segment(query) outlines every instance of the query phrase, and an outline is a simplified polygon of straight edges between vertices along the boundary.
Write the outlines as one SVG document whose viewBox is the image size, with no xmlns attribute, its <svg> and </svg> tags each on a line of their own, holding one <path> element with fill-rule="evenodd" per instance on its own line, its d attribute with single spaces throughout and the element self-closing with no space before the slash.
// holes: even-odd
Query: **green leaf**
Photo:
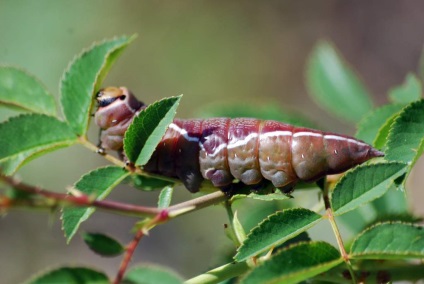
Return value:
<svg viewBox="0 0 424 284">
<path fill-rule="evenodd" d="M 385 159 L 389 161 L 398 161 L 406 163 L 412 166 L 421 155 L 424 149 L 423 138 L 424 140 L 424 100 L 419 100 L 421 101 L 414 102 L 405 107 L 393 123 L 387 139 L 387 147 Z"/>
<path fill-rule="evenodd" d="M 232 221 L 232 226 L 234 230 L 235 237 L 237 241 L 238 244 L 240 244 L 245 241 L 246 237 L 246 234 L 243 226 L 238 218 L 238 213 L 237 210 L 234 214 Z"/>
<path fill-rule="evenodd" d="M 0 164 L 1 173 L 7 176 L 13 175 L 16 171 L 33 157 L 34 157 L 37 152 L 38 151 L 26 151 L 26 152 L 19 154 L 8 159 L 3 160 Z M 54 148 L 53 148 L 49 150 L 54 150 Z"/>
<path fill-rule="evenodd" d="M 142 166 L 146 164 L 150 158 L 174 117 L 181 97 L 181 96 L 166 98 L 161 100 L 150 105 L 145 109 L 141 111 L 139 115 L 135 117 L 125 133 L 124 142 L 124 150 L 129 160 L 138 166 Z"/>
<path fill-rule="evenodd" d="M 74 188 L 87 195 L 92 196 L 96 200 L 103 200 L 111 191 L 111 190 L 130 174 L 120 167 L 112 166 L 101 168 L 92 171 L 82 177 L 74 186 Z M 62 216 L 62 228 L 67 238 L 68 244 L 78 229 L 81 223 L 88 219 L 95 211 L 94 207 L 83 208 L 81 207 L 68 207 L 63 209 Z"/>
<path fill-rule="evenodd" d="M 313 128 L 317 128 L 317 125 L 300 114 L 285 109 L 278 105 L 277 103 L 260 105 L 252 105 L 242 102 L 240 103 L 229 103 L 210 106 L 205 107 L 200 111 L 199 116 L 204 117 L 224 117 L 237 118 L 241 117 L 254 118 L 279 121 L 290 124 L 300 126 Z"/>
<path fill-rule="evenodd" d="M 335 266 L 343 262 L 338 251 L 333 247 L 327 243 L 323 242 L 312 242 L 308 243 L 301 243 L 282 250 L 276 254 L 270 259 L 252 270 L 241 282 L 242 284 L 271 283 L 283 283 L 287 284 L 292 283 L 298 283 L 301 281 L 309 278 L 326 271 Z"/>
<path fill-rule="evenodd" d="M 351 256 L 355 258 L 377 259 L 398 258 L 402 259 L 409 258 L 424 258 L 424 231 L 423 227 L 399 222 L 393 223 L 387 222 L 389 223 L 381 223 L 371 227 L 362 232 L 354 241 L 351 248 Z"/>
<path fill-rule="evenodd" d="M 112 238 L 103 234 L 97 233 L 84 233 L 82 236 L 85 242 L 89 247 L 93 251 L 98 254 L 103 256 L 110 257 L 116 256 L 124 252 L 125 250 L 124 248 L 119 242 Z"/>
<path fill-rule="evenodd" d="M 103 273 L 89 268 L 81 267 L 62 267 L 42 274 L 24 283 L 29 284 L 45 284 L 49 283 L 54 284 L 60 283 L 73 284 L 106 284 L 110 283 L 107 276 Z"/>
<path fill-rule="evenodd" d="M 312 227 L 321 220 L 322 216 L 310 210 L 301 208 L 294 209 L 287 209 L 269 216 L 264 220 L 248 234 L 247 238 L 239 248 L 235 257 L 235 260 L 240 262 L 279 245 Z"/>
<path fill-rule="evenodd" d="M 8 172 L 13 172 L 21 165 L 23 161 L 36 154 L 43 151 L 51 151 L 63 147 L 71 145 L 77 142 L 77 138 L 70 127 L 65 123 L 53 117 L 47 116 L 43 114 L 27 114 L 11 118 L 7 121 L 0 124 L 0 160 L 3 164 L 12 163 L 7 166 Z"/>
<path fill-rule="evenodd" d="M 312 53 L 308 62 L 306 74 L 307 84 L 310 93 L 319 105 L 328 111 L 345 120 L 356 123 L 367 113 L 372 109 L 372 103 L 370 95 L 360 80 L 339 55 L 333 45 L 328 42 L 319 42 Z"/>
<path fill-rule="evenodd" d="M 61 102 L 64 114 L 66 119 L 74 130 L 77 135 L 84 135 L 88 127 L 88 123 L 90 118 L 90 113 L 94 102 L 93 97 L 94 93 L 98 90 L 105 76 L 115 61 L 122 52 L 135 37 L 131 37 L 123 36 L 123 37 L 107 40 L 101 43 L 93 45 L 92 47 L 84 51 L 72 61 L 62 77 L 60 89 L 61 91 Z"/>
<path fill-rule="evenodd" d="M 45 114 L 55 116 L 57 115 L 54 97 L 49 93 L 44 85 L 31 75 L 22 70 L 12 67 L 0 67 L 0 103 L 15 108 L 19 108 L 27 111 Z"/>
<path fill-rule="evenodd" d="M 410 73 L 406 77 L 405 82 L 400 86 L 393 88 L 389 91 L 389 97 L 392 102 L 397 103 L 403 104 L 407 104 L 420 99 L 422 95 L 422 87 L 420 81 L 414 74 Z"/>
<path fill-rule="evenodd" d="M 383 124 L 379 130 L 379 131 L 372 144 L 378 149 L 383 149 L 385 146 L 386 145 L 388 136 L 393 123 L 398 116 L 400 112 L 400 109 L 398 112 L 394 114 Z"/>
<path fill-rule="evenodd" d="M 162 189 L 167 186 L 172 186 L 174 183 L 167 181 L 151 177 L 144 176 L 133 174 L 126 179 L 125 182 L 129 183 L 134 187 L 135 187 L 144 191 L 152 191 L 160 189 Z"/>
<path fill-rule="evenodd" d="M 383 130 L 387 125 L 386 121 L 390 121 L 386 129 L 389 129 L 392 120 L 398 112 L 402 109 L 404 105 L 400 104 L 389 104 L 373 110 L 365 116 L 363 118 L 358 125 L 358 129 L 355 136 L 356 137 L 368 143 L 368 144 L 372 144 Z M 388 132 L 388 130 L 384 136 L 384 142 Z"/>
<path fill-rule="evenodd" d="M 128 271 L 124 277 L 124 282 L 122 283 L 129 284 L 155 284 L 159 283 L 174 284 L 182 284 L 183 280 L 175 273 L 163 268 L 154 266 L 149 266 L 147 267 L 135 267 Z"/>
<path fill-rule="evenodd" d="M 393 182 L 393 180 L 402 175 L 406 169 L 406 164 L 394 162 L 392 163 L 384 163 L 359 166 L 345 174 L 336 185 L 333 192 L 331 201 L 333 210 L 335 215 L 340 215 L 354 209 L 379 197 L 385 193 Z"/>
<path fill-rule="evenodd" d="M 159 196 L 158 204 L 158 208 L 168 208 L 171 203 L 173 192 L 173 187 L 169 186 L 165 186 L 167 187 L 163 188 Z"/>
</svg>

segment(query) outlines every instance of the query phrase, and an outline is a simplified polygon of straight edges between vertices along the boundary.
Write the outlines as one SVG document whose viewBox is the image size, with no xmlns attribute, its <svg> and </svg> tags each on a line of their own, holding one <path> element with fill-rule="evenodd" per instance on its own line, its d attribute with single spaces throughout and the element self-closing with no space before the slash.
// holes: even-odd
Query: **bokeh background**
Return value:
<svg viewBox="0 0 424 284">
<path fill-rule="evenodd" d="M 300 112 L 323 128 L 347 134 L 354 134 L 354 128 L 328 115 L 309 98 L 304 81 L 305 65 L 311 51 L 319 39 L 331 40 L 351 65 L 359 74 L 372 93 L 375 105 L 386 103 L 388 88 L 402 83 L 408 71 L 416 71 L 424 43 L 424 2 L 419 0 L 401 1 L 332 1 L 146 1 L 128 0 L 124 1 L 98 0 L 85 1 L 29 0 L 0 0 L 0 64 L 19 66 L 34 74 L 58 97 L 59 82 L 63 71 L 74 56 L 93 42 L 118 35 L 138 33 L 138 37 L 123 54 L 106 79 L 105 85 L 126 85 L 147 104 L 166 96 L 185 94 L 177 112 L 179 117 L 199 116 L 207 106 L 240 102 L 256 105 L 271 103 L 292 111 Z M 12 211 L 0 220 L 0 283 L 16 283 L 43 269 L 64 264 L 81 264 L 98 267 L 113 276 L 122 258 L 101 258 L 87 249 L 78 235 L 68 246 L 60 229 L 59 214 L 33 211 Z M 153 263 L 168 266 L 188 278 L 224 262 L 216 257 L 232 245 L 222 232 L 226 217 L 224 208 L 216 206 L 183 217 L 155 229 L 148 238 L 143 239 L 132 263 Z M 19 177 L 33 184 L 60 192 L 73 183 L 83 174 L 106 163 L 103 159 L 81 147 L 76 146 L 49 154 L 27 165 L 19 171 Z M 95 216 L 83 225 L 83 229 L 108 233 L 124 242 L 131 240 L 130 230 L 135 220 L 98 211 Z M 146 205 L 155 205 L 156 193 L 144 193 L 125 187 L 118 187 L 110 198 Z M 423 195 L 419 193 L 422 183 L 416 173 L 411 177 L 412 199 L 418 200 L 413 210 L 424 216 Z M 191 197 L 182 188 L 175 199 L 182 201 Z M 1 107 L 0 114 L 2 119 L 12 113 Z M 417 173 L 424 171 L 421 160 L 416 169 Z"/>
</svg>

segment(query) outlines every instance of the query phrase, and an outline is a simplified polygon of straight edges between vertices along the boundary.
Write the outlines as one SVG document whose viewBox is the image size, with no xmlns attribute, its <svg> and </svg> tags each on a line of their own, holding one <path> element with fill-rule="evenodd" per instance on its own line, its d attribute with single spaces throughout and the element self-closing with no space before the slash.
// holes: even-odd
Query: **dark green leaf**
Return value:
<svg viewBox="0 0 424 284">
<path fill-rule="evenodd" d="M 327 243 L 323 242 L 311 242 L 309 243 L 301 243 L 282 250 L 266 261 L 252 270 L 241 282 L 242 284 L 271 283 L 283 283 L 287 284 L 292 283 L 298 283 L 301 281 L 309 278 L 326 271 L 335 266 L 343 262 L 338 251 L 333 247 Z"/>
<path fill-rule="evenodd" d="M 182 96 L 178 96 L 176 97 L 166 98 L 152 104 L 142 111 L 141 111 L 139 115 L 135 117 L 133 121 L 126 131 L 124 141 L 124 150 L 129 160 L 137 165 L 142 166 L 146 164 L 150 158 L 166 131 L 169 125 L 172 121 L 176 113 L 176 109 Z"/>
<path fill-rule="evenodd" d="M 356 238 L 353 243 L 351 249 L 351 256 L 355 258 L 379 259 L 396 258 L 404 259 L 413 257 L 422 259 L 424 257 L 424 231 L 423 227 L 399 222 L 394 223 L 381 223 L 367 229 Z"/>
<path fill-rule="evenodd" d="M 376 139 L 377 135 L 381 132 L 383 127 L 385 127 L 387 121 L 393 117 L 402 109 L 404 105 L 400 104 L 389 104 L 378 108 L 374 109 L 361 120 L 358 125 L 358 129 L 355 137 L 364 141 L 369 144 L 373 144 Z M 389 122 L 387 129 L 391 126 Z M 384 140 L 387 135 L 388 131 L 387 130 Z M 383 148 L 381 147 L 375 146 L 378 148 Z"/>
<path fill-rule="evenodd" d="M 94 102 L 93 97 L 94 93 L 98 90 L 105 76 L 115 61 L 125 48 L 135 38 L 123 36 L 112 40 L 107 40 L 101 43 L 97 44 L 86 50 L 73 60 L 63 76 L 60 87 L 61 93 L 61 102 L 64 114 L 66 119 L 74 130 L 77 135 L 84 135 L 88 127 L 88 122 L 90 118 L 90 112 Z"/>
<path fill-rule="evenodd" d="M 124 252 L 124 248 L 119 242 L 112 238 L 103 234 L 95 233 L 84 233 L 82 236 L 85 242 L 90 248 L 93 251 L 98 254 L 103 256 L 110 257 L 116 256 Z"/>
<path fill-rule="evenodd" d="M 92 196 L 97 200 L 102 200 L 110 193 L 113 188 L 129 175 L 130 173 L 119 167 L 113 166 L 107 166 L 109 167 L 100 168 L 92 171 L 85 175 L 75 184 L 74 188 L 82 192 L 87 195 Z M 81 223 L 88 219 L 95 211 L 94 207 L 85 208 L 79 207 L 72 208 L 68 207 L 63 209 L 62 216 L 62 227 L 68 242 L 70 241 L 78 229 Z"/>
<path fill-rule="evenodd" d="M 44 85 L 31 75 L 22 70 L 12 67 L 0 67 L 0 103 L 13 107 L 16 107 L 27 111 L 40 113 L 55 116 L 56 114 L 56 105 L 53 97 L 47 90 Z"/>
<path fill-rule="evenodd" d="M 322 216 L 310 210 L 301 208 L 294 209 L 287 209 L 269 216 L 264 220 L 248 234 L 247 238 L 240 247 L 235 257 L 235 260 L 240 262 L 279 245 L 301 233 L 319 222 Z"/>
<path fill-rule="evenodd" d="M 163 188 L 159 196 L 158 204 L 158 208 L 168 208 L 171 203 L 173 192 L 173 187 L 169 186 L 165 186 L 167 187 Z"/>
<path fill-rule="evenodd" d="M 393 180 L 404 173 L 406 169 L 406 165 L 402 163 L 397 163 L 386 163 L 366 165 L 359 166 L 350 171 L 339 180 L 334 189 L 331 202 L 335 215 L 340 215 L 354 209 L 379 197 L 385 193 L 393 182 Z"/>
<path fill-rule="evenodd" d="M 29 284 L 57 284 L 61 283 L 72 284 L 108 284 L 110 283 L 107 276 L 104 273 L 87 268 L 83 267 L 62 267 L 42 274 L 37 276 L 30 280 L 24 283 Z"/>
<path fill-rule="evenodd" d="M 174 184 L 172 182 L 150 177 L 138 175 L 133 174 L 126 179 L 126 182 L 130 183 L 133 186 L 144 191 L 151 191 L 161 189 L 167 186 L 170 186 Z"/>
<path fill-rule="evenodd" d="M 183 280 L 177 275 L 173 272 L 172 272 L 160 267 L 151 266 L 147 267 L 135 267 L 128 271 L 124 278 L 124 284 L 156 284 L 160 283 L 173 284 L 182 284 Z"/>
<path fill-rule="evenodd" d="M 389 161 L 398 161 L 406 163 L 412 166 L 421 155 L 424 149 L 424 143 L 423 145 L 424 135 L 424 100 L 411 103 L 403 109 L 392 125 L 387 141 L 386 159 Z"/>
<path fill-rule="evenodd" d="M 11 174 L 28 158 L 40 152 L 45 152 L 71 145 L 77 142 L 77 138 L 70 127 L 65 123 L 55 118 L 41 114 L 27 114 L 12 118 L 0 124 L 0 161 L 5 168 L 5 173 Z"/>
<path fill-rule="evenodd" d="M 397 103 L 403 104 L 407 104 L 420 99 L 422 95 L 422 89 L 421 84 L 418 78 L 413 74 L 409 73 L 406 78 L 404 83 L 400 86 L 394 88 L 389 91 L 389 97 L 392 102 Z"/>
<path fill-rule="evenodd" d="M 351 122 L 357 122 L 367 113 L 372 109 L 372 102 L 369 94 L 365 87 L 360 80 L 344 61 L 333 46 L 328 42 L 320 42 L 313 51 L 308 63 L 306 75 L 308 88 L 310 93 L 317 103 L 325 109 L 341 118 Z"/>
<path fill-rule="evenodd" d="M 316 124 L 299 114 L 298 114 L 293 111 L 289 111 L 276 104 L 254 105 L 248 105 L 242 102 L 235 104 L 221 104 L 216 106 L 212 106 L 206 107 L 200 112 L 200 116 L 205 117 L 223 117 L 238 118 L 240 117 L 255 118 L 267 120 L 273 120 L 282 122 L 294 125 L 313 128 L 317 128 Z"/>
</svg>

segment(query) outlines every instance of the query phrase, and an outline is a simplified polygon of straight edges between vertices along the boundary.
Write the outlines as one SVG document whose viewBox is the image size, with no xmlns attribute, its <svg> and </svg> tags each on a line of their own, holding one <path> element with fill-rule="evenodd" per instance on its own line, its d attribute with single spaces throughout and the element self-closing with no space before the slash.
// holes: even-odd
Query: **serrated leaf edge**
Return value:
<svg viewBox="0 0 424 284">
<path fill-rule="evenodd" d="M 19 71 L 25 74 L 29 77 L 30 77 L 39 84 L 48 95 L 50 95 L 54 104 L 54 108 L 55 112 L 53 113 L 37 112 L 33 110 L 7 101 L 2 101 L 0 98 L 0 103 L 2 103 L 14 106 L 24 110 L 36 113 L 43 114 L 57 118 L 58 118 L 58 108 L 56 100 L 52 93 L 48 90 L 47 86 L 37 77 L 32 74 L 27 70 L 19 66 L 10 65 L 6 64 L 0 64 L 0 68 L 10 69 L 14 69 Z"/>
<path fill-rule="evenodd" d="M 398 120 L 400 120 L 402 116 L 409 108 L 413 108 L 413 106 L 422 102 L 424 102 L 424 99 L 420 99 L 420 100 L 415 101 L 408 104 L 398 113 L 398 115 L 393 122 L 390 128 L 386 142 L 386 152 L 388 152 L 390 148 L 389 145 L 390 140 L 391 142 L 392 135 L 394 139 L 395 139 L 394 127 Z M 409 162 L 408 161 L 408 166 L 412 167 L 416 161 L 420 157 L 416 157 L 416 155 L 413 160 Z M 421 142 L 420 142 L 419 146 L 422 146 L 423 144 L 424 138 L 421 138 Z M 390 160 L 392 161 L 404 163 L 403 161 L 395 160 Z"/>
<path fill-rule="evenodd" d="M 249 237 L 253 235 L 256 231 L 260 229 L 263 224 L 271 221 L 271 218 L 274 218 L 280 215 L 290 211 L 307 211 L 314 213 L 321 217 L 301 229 L 297 230 L 289 235 L 290 237 L 287 236 L 280 239 L 280 241 L 270 246 L 268 246 L 259 251 L 258 251 L 256 255 L 266 250 L 271 248 L 271 247 L 279 245 L 296 236 L 305 231 L 313 226 L 323 218 L 323 216 L 311 210 L 304 208 L 288 208 L 290 209 L 286 209 L 279 211 L 278 211 L 270 215 L 269 215 L 259 223 L 255 227 L 250 230 L 246 237 L 245 241 L 249 239 Z M 244 241 L 239 248 L 238 246 L 237 250 L 236 256 L 235 254 L 234 259 L 238 262 L 242 261 L 254 255 L 250 255 L 242 259 L 237 259 L 237 255 L 239 255 L 240 250 L 244 245 Z"/>
<path fill-rule="evenodd" d="M 347 177 L 349 175 L 353 172 L 363 168 L 369 168 L 374 167 L 377 165 L 383 165 L 381 164 L 388 165 L 395 164 L 404 165 L 403 170 L 406 166 L 406 164 L 402 162 L 396 161 L 389 161 L 391 162 L 387 162 L 375 164 L 363 164 L 355 167 L 347 171 L 339 180 L 335 185 L 332 194 L 336 190 L 337 186 L 343 182 Z M 332 197 L 330 201 L 332 209 L 334 210 L 334 214 L 335 216 L 339 216 L 344 214 L 355 209 L 355 208 L 341 213 L 336 213 L 337 210 L 339 210 L 345 206 L 345 205 L 337 209 L 333 208 Z M 359 205 L 361 206 L 355 207 L 357 208 L 362 206 L 383 195 L 380 195 L 366 203 Z M 388 188 L 390 188 L 390 186 L 394 181 L 394 179 L 389 183 Z M 403 169 L 399 170 L 400 171 Z"/>
<path fill-rule="evenodd" d="M 302 269 L 301 271 L 294 272 L 286 274 L 284 277 L 280 277 L 277 279 L 267 282 L 268 284 L 275 283 L 280 283 L 281 280 L 284 279 L 290 278 L 297 274 L 304 273 L 311 271 L 317 268 L 321 267 L 334 263 L 336 263 L 333 267 L 343 262 L 343 259 L 339 251 L 337 251 L 339 254 L 339 258 L 336 259 L 313 267 L 313 268 Z M 302 241 L 297 243 L 296 243 L 289 245 L 289 246 L 278 251 L 277 254 L 273 255 L 273 257 L 291 249 L 298 246 L 316 244 L 325 244 L 330 246 L 334 248 L 335 249 L 332 245 L 324 241 Z M 253 271 L 252 269 L 249 273 L 244 276 L 240 282 L 241 283 L 243 283 L 243 280 Z M 256 268 L 262 266 L 263 264 L 267 262 L 262 262 L 261 264 L 255 267 Z"/>
<path fill-rule="evenodd" d="M 60 146 L 66 146 L 71 145 L 77 142 L 77 137 L 75 134 L 75 139 L 69 140 L 62 140 L 62 141 L 49 144 L 47 145 L 52 145 L 52 147 L 38 146 L 40 147 L 34 148 L 27 148 L 22 150 L 22 151 L 15 154 L 14 155 L 3 158 L 0 159 L 0 162 L 7 161 L 5 160 L 12 159 L 22 153 L 31 149 L 43 148 L 32 154 L 37 154 L 45 149 L 49 149 L 54 148 Z M 9 117 L 8 119 L 0 123 L 0 125 L 3 125 L 9 123 L 14 120 L 23 119 L 23 117 L 39 116 L 52 118 L 56 120 L 61 123 L 70 127 L 67 123 L 61 120 L 57 117 L 41 113 L 28 113 L 26 114 L 20 114 L 16 116 Z"/>
<path fill-rule="evenodd" d="M 78 224 L 70 235 L 71 236 L 67 236 L 65 231 L 63 219 L 63 211 L 64 207 L 62 207 L 60 211 L 61 211 L 60 220 L 62 221 L 61 224 L 61 229 L 64 233 L 64 235 L 67 240 L 67 244 L 69 244 L 72 239 L 75 235 L 79 228 L 81 224 L 85 221 L 95 212 L 95 208 L 93 207 L 86 207 L 87 210 L 81 218 L 79 224 Z M 99 197 L 100 196 L 103 198 L 101 200 L 110 194 L 111 190 L 112 190 L 118 185 L 127 177 L 131 174 L 127 171 L 122 177 L 116 180 L 108 190 L 105 190 L 106 194 L 100 195 L 95 197 L 97 201 Z M 93 170 L 83 175 L 74 183 L 72 187 L 76 188 L 77 183 L 84 177 L 93 174 L 93 173 L 103 169 L 110 168 L 118 168 L 122 169 L 121 167 L 115 166 L 107 165 L 109 166 L 100 167 Z"/>
<path fill-rule="evenodd" d="M 79 53 L 74 56 L 68 64 L 60 79 L 59 84 L 60 102 L 60 108 L 63 115 L 66 121 L 66 116 L 63 104 L 62 103 L 62 98 L 63 94 L 61 93 L 62 87 L 65 77 L 67 77 L 73 64 L 78 60 L 82 58 L 88 54 L 91 50 L 98 46 L 100 46 L 106 43 L 118 40 L 122 38 L 128 38 L 128 41 L 119 45 L 118 45 L 106 53 L 103 64 L 98 71 L 95 76 L 95 80 L 92 86 L 92 91 L 88 114 L 87 123 L 84 128 L 86 131 L 90 122 L 90 111 L 93 107 L 94 103 L 93 97 L 96 90 L 94 90 L 97 83 L 98 77 L 105 65 L 109 57 L 112 53 L 118 49 L 123 47 L 123 46 L 127 45 L 136 38 L 137 34 L 135 34 L 131 36 L 123 35 L 119 36 L 115 36 L 111 38 L 104 38 L 103 40 L 94 42 L 88 47 L 83 48 Z"/>
<path fill-rule="evenodd" d="M 156 101 L 149 105 L 144 109 L 136 116 L 128 127 L 128 128 L 124 135 L 123 145 L 124 153 L 128 156 L 127 154 L 126 145 L 125 141 L 127 137 L 128 130 L 133 127 L 135 119 L 140 116 L 142 112 L 145 112 L 151 108 L 156 104 L 162 101 L 169 99 L 177 99 L 173 106 L 171 108 L 175 107 L 174 117 L 176 113 L 176 110 L 183 95 L 182 94 L 178 96 L 173 96 L 160 99 Z M 150 138 L 148 138 L 143 146 L 137 156 L 137 159 L 132 162 L 136 163 L 141 152 L 144 147 L 149 139 Z M 163 120 L 164 118 L 162 117 L 159 122 L 156 126 L 160 124 Z M 165 134 L 166 130 L 162 136 L 162 138 Z M 168 125 L 166 129 L 167 129 L 170 126 Z M 170 125 L 172 122 L 171 120 Z"/>
<path fill-rule="evenodd" d="M 354 258 L 357 256 L 372 255 L 375 253 L 379 255 L 384 255 L 386 254 L 380 250 L 378 251 L 371 251 L 364 253 L 352 253 L 353 246 L 355 245 L 356 241 L 366 233 L 374 228 L 382 225 L 399 224 L 404 225 L 408 225 L 412 227 L 424 229 L 424 227 L 413 223 L 398 221 L 388 221 L 384 222 L 379 222 L 372 225 L 364 230 L 356 236 L 351 245 L 349 255 L 350 256 Z M 417 254 L 403 253 L 396 254 L 392 253 L 388 253 L 386 255 L 413 256 Z M 417 256 L 422 256 L 422 254 L 418 254 L 419 255 Z"/>
</svg>

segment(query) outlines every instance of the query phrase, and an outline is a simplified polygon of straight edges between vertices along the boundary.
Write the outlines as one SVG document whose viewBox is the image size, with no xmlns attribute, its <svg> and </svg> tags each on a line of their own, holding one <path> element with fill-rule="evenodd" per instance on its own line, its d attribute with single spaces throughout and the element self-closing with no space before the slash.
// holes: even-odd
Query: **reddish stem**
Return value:
<svg viewBox="0 0 424 284">
<path fill-rule="evenodd" d="M 29 185 L 21 182 L 13 178 L 4 176 L 0 176 L 1 179 L 12 186 L 17 189 L 31 194 L 35 194 L 39 195 L 56 200 L 63 201 L 71 204 L 75 206 L 87 207 L 94 206 L 100 208 L 114 211 L 130 213 L 138 215 L 150 216 L 154 216 L 160 213 L 163 210 L 153 207 L 149 207 L 127 204 L 113 201 L 97 200 L 93 200 L 88 195 L 82 194 L 79 196 L 74 196 L 67 194 L 53 192 Z"/>
<path fill-rule="evenodd" d="M 143 229 L 139 229 L 141 230 L 138 230 L 135 236 L 132 241 L 128 244 L 126 251 L 126 252 L 122 261 L 117 275 L 113 283 L 117 284 L 121 283 L 122 280 L 126 270 L 130 262 L 135 250 L 144 234 Z"/>
</svg>

